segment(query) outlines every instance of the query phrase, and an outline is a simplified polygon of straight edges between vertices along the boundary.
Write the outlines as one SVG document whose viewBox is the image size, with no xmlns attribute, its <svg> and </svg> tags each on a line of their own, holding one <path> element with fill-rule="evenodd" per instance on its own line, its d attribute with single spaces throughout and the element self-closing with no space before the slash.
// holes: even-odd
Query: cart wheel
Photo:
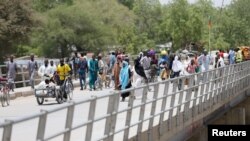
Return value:
<svg viewBox="0 0 250 141">
<path fill-rule="evenodd" d="M 59 104 L 63 103 L 63 97 L 61 92 L 59 91 L 61 90 L 56 90 L 56 100 L 58 103 Z"/>
<path fill-rule="evenodd" d="M 38 97 L 36 97 L 37 101 L 38 104 L 41 105 L 43 104 L 44 100 L 44 98 Z"/>
</svg>

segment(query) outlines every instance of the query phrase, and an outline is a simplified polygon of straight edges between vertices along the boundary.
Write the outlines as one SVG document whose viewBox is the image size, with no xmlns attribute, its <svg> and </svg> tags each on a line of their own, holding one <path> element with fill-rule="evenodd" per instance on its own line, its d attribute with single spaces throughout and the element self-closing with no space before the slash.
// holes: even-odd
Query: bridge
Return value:
<svg viewBox="0 0 250 141">
<path fill-rule="evenodd" d="M 246 124 L 249 117 L 247 114 L 248 109 L 247 105 L 250 85 L 250 61 L 237 64 L 231 65 L 201 73 L 192 74 L 188 76 L 176 78 L 150 84 L 136 88 L 132 88 L 124 91 L 123 92 L 130 91 L 131 95 L 125 102 L 120 102 L 120 91 L 114 91 L 111 89 L 105 89 L 101 91 L 92 92 L 75 90 L 73 100 L 58 106 L 53 99 L 43 106 L 37 106 L 34 96 L 30 96 L 16 99 L 12 101 L 9 107 L 0 108 L 0 136 L 3 141 L 21 141 L 19 140 L 31 141 L 35 140 L 44 141 L 50 140 L 57 141 L 72 141 L 83 140 L 90 141 L 94 140 L 113 141 L 118 141 L 122 140 L 129 141 L 160 141 L 207 140 L 207 133 L 206 129 L 208 124 Z M 133 94 L 142 93 L 141 97 L 134 99 Z M 178 83 L 182 83 L 180 91 L 178 88 Z M 188 84 L 184 83 L 188 80 Z"/>
</svg>

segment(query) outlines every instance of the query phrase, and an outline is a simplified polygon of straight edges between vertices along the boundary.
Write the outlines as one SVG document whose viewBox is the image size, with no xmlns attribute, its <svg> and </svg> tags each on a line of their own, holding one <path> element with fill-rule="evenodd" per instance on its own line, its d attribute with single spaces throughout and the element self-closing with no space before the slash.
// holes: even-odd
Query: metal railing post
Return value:
<svg viewBox="0 0 250 141">
<path fill-rule="evenodd" d="M 119 107 L 119 101 L 121 93 L 120 94 L 114 95 L 114 102 L 113 109 L 111 117 L 111 130 L 110 128 L 111 133 L 114 133 L 115 131 L 117 118 L 117 114 Z M 114 134 L 113 134 L 109 137 L 109 141 L 113 141 L 114 137 Z"/>
<path fill-rule="evenodd" d="M 180 125 L 180 123 L 181 125 L 183 120 L 183 116 L 182 114 L 184 113 L 181 113 L 182 102 L 184 93 L 183 89 L 184 91 L 184 85 L 186 84 L 184 84 L 186 80 L 187 77 L 182 77 L 184 78 L 179 78 L 179 82 L 181 86 L 180 89 L 181 92 L 177 95 L 179 95 L 179 100 L 178 98 L 177 104 L 180 106 L 177 106 L 177 110 L 175 120 L 175 125 L 176 127 Z"/>
<path fill-rule="evenodd" d="M 195 74 L 194 79 L 195 77 L 195 85 L 194 92 L 195 90 L 194 95 L 194 97 L 192 111 L 193 111 L 192 116 L 193 117 L 197 115 L 198 113 L 198 107 L 197 102 L 199 102 L 198 94 L 199 92 L 199 80 L 200 82 L 199 78 L 200 80 L 199 74 Z"/>
<path fill-rule="evenodd" d="M 96 96 L 92 97 L 95 99 L 91 100 L 89 108 L 88 119 L 88 121 L 91 121 L 91 123 L 88 123 L 87 126 L 86 132 L 85 141 L 91 141 L 92 135 L 93 125 L 93 121 L 95 116 L 96 104 L 97 97 Z"/>
<path fill-rule="evenodd" d="M 228 83 L 227 81 L 228 85 L 227 83 L 228 94 L 227 92 L 228 97 L 230 97 L 232 92 L 232 83 L 231 82 L 233 81 L 234 67 L 233 65 L 230 65 L 230 70 L 229 68 L 230 71 L 229 72 Z"/>
<path fill-rule="evenodd" d="M 203 102 L 205 101 L 204 90 L 206 80 L 207 72 L 203 72 L 201 78 L 202 76 L 202 80 L 201 84 L 202 82 L 201 87 L 200 95 L 201 97 L 199 99 L 198 113 L 201 113 L 203 111 L 203 107 L 204 103 Z"/>
<path fill-rule="evenodd" d="M 156 106 L 157 101 L 153 101 L 151 107 L 150 117 L 151 116 L 152 116 L 154 117 L 149 120 L 148 133 L 148 137 L 149 141 L 153 141 L 153 134 L 152 136 L 153 132 L 152 129 L 153 125 L 155 112 Z M 156 85 L 154 85 L 154 92 L 153 99 L 156 100 L 158 96 L 159 88 L 159 83 Z"/>
<path fill-rule="evenodd" d="M 190 107 L 190 101 L 193 89 L 188 89 L 186 93 L 185 101 L 186 103 L 184 105 L 184 109 L 183 114 L 184 112 L 183 122 L 187 121 L 190 117 L 191 116 Z M 190 77 L 188 77 L 188 88 L 192 87 L 194 84 L 194 77 L 192 76 Z"/>
<path fill-rule="evenodd" d="M 12 129 L 13 124 L 11 123 L 14 121 L 9 120 L 5 120 L 5 124 L 6 122 L 7 124 L 4 128 L 2 139 L 2 141 L 11 141 Z"/>
<path fill-rule="evenodd" d="M 222 69 L 218 69 L 214 71 L 216 71 L 216 79 L 215 77 L 216 81 L 215 80 L 216 83 L 214 91 L 213 103 L 214 105 L 217 104 L 218 100 L 219 102 L 218 98 L 220 85 L 220 76 L 221 78 L 220 74 L 221 76 L 220 71 Z"/>
<path fill-rule="evenodd" d="M 214 95 L 213 95 L 215 83 L 216 75 L 216 71 L 212 70 L 214 71 L 211 71 L 211 75 L 210 82 L 211 80 L 210 84 L 211 83 L 210 85 L 208 99 L 209 99 L 208 102 L 208 108 L 210 108 L 210 110 L 213 105 L 213 99 Z"/>
<path fill-rule="evenodd" d="M 143 90 L 142 100 L 141 101 L 142 105 L 140 107 L 140 112 L 139 119 L 140 123 L 138 124 L 137 135 L 137 141 L 141 141 L 141 137 L 142 129 L 143 122 L 145 110 L 145 105 L 147 98 L 147 93 L 148 87 L 144 87 Z"/>
<path fill-rule="evenodd" d="M 47 115 L 47 111 L 45 110 L 41 110 L 42 115 L 39 117 L 39 121 L 37 135 L 37 140 L 42 141 L 44 140 L 45 132 L 46 125 Z"/>
<path fill-rule="evenodd" d="M 231 89 L 230 93 L 230 97 L 232 97 L 234 93 L 234 88 L 236 75 L 236 71 L 234 70 L 236 70 L 236 66 L 234 64 L 233 69 L 231 76 L 231 83 L 230 87 Z"/>
<path fill-rule="evenodd" d="M 65 133 L 64 132 L 64 136 L 63 141 L 68 141 L 70 140 L 71 132 L 72 128 L 71 130 L 72 127 L 74 112 L 75 105 L 74 102 L 70 102 L 69 104 L 72 104 L 67 108 L 67 112 L 66 123 L 65 128 L 69 130 Z"/>
<path fill-rule="evenodd" d="M 116 113 L 119 107 L 118 108 L 119 104 L 119 101 L 120 93 L 118 94 L 116 93 L 110 96 L 109 97 L 109 102 L 108 107 L 107 114 L 111 114 L 109 115 L 111 116 L 107 117 L 105 127 L 105 135 L 107 135 L 107 138 L 103 140 L 108 141 L 112 141 L 113 139 L 113 135 L 110 136 L 110 133 L 113 132 L 114 132 L 116 123 L 116 119 L 117 113 Z M 115 115 L 114 113 L 115 111 Z"/>
<path fill-rule="evenodd" d="M 106 118 L 105 129 L 104 134 L 108 136 L 107 137 L 104 141 L 108 141 L 108 139 L 110 132 L 111 128 L 110 130 L 111 126 L 111 116 L 113 110 L 114 100 L 113 95 L 109 96 L 108 106 L 107 113 L 107 114 L 111 115 L 109 116 Z"/>
<path fill-rule="evenodd" d="M 169 84 L 171 82 L 167 81 L 165 84 L 164 89 L 163 96 L 165 96 L 162 101 L 161 110 L 162 113 L 160 114 L 159 125 L 159 131 L 160 137 L 162 135 L 164 131 L 163 126 L 164 116 L 165 112 L 162 112 L 166 109 L 166 105 L 167 101 L 166 103 L 168 97 L 167 94 L 168 96 Z"/>
<path fill-rule="evenodd" d="M 26 87 L 26 83 L 24 74 L 23 65 L 22 64 L 20 65 L 22 78 L 23 83 L 23 87 Z"/>
<path fill-rule="evenodd" d="M 124 141 L 128 141 L 129 135 L 129 131 L 130 127 L 129 127 L 131 123 L 132 112 L 134 101 L 134 96 L 135 90 L 133 90 L 130 96 L 128 104 L 129 110 L 127 112 L 126 121 L 125 126 L 129 128 L 126 128 L 124 131 L 124 135 L 123 139 Z"/>
<path fill-rule="evenodd" d="M 207 76 L 206 81 L 209 83 L 206 83 L 205 92 L 206 95 L 204 97 L 204 103 L 205 101 L 203 108 L 203 110 L 205 110 L 209 107 L 210 95 L 211 95 L 209 91 L 210 88 L 212 83 L 211 81 L 213 72 L 211 71 L 209 72 L 207 72 Z"/>
<path fill-rule="evenodd" d="M 175 103 L 176 91 L 177 91 L 178 83 L 179 80 L 177 79 L 172 81 L 173 86 L 171 99 L 170 104 L 169 116 L 168 114 L 169 117 L 168 120 L 169 118 L 169 124 L 168 128 L 170 128 L 168 130 L 172 128 L 173 128 L 173 120 L 172 122 L 173 118 L 173 112 L 174 108 L 173 108 Z"/>
<path fill-rule="evenodd" d="M 225 68 L 226 67 L 224 67 L 220 69 L 220 81 L 218 91 L 218 101 L 216 102 L 221 102 L 221 101 L 223 97 L 223 92 L 222 94 L 223 88 L 223 81 L 225 77 L 225 70 L 224 72 Z"/>
<path fill-rule="evenodd" d="M 222 99 L 228 98 L 227 97 L 227 83 L 230 71 L 229 66 L 226 66 L 224 73 L 223 85 L 222 92 L 223 95 L 222 96 L 223 98 Z"/>
</svg>

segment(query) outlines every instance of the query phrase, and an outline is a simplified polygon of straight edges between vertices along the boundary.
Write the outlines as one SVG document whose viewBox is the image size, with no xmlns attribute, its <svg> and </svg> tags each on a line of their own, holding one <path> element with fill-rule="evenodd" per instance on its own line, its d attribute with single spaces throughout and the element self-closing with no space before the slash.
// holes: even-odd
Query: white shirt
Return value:
<svg viewBox="0 0 250 141">
<path fill-rule="evenodd" d="M 57 69 L 56 65 L 51 66 L 50 64 L 49 69 L 49 74 L 53 75 L 56 71 Z"/>
<path fill-rule="evenodd" d="M 217 64 L 217 68 L 222 67 L 226 66 L 225 65 L 224 61 L 222 57 L 219 58 L 221 59 L 219 59 Z M 219 67 L 219 65 L 220 65 L 220 66 Z"/>
<path fill-rule="evenodd" d="M 47 79 L 48 77 L 43 76 L 46 74 L 46 75 L 50 75 L 50 67 L 49 66 L 45 67 L 45 65 L 44 65 L 40 66 L 40 67 L 38 71 L 38 74 L 42 79 L 43 80 Z"/>
<path fill-rule="evenodd" d="M 146 56 L 142 57 L 144 58 L 141 58 L 140 62 L 144 69 L 145 70 L 146 70 L 150 69 L 150 65 L 151 59 Z"/>
<path fill-rule="evenodd" d="M 227 62 L 229 61 L 229 57 L 228 59 L 229 55 L 228 53 L 223 53 L 224 61 Z"/>
<path fill-rule="evenodd" d="M 175 56 L 175 58 L 173 62 L 172 69 L 174 72 L 178 72 L 181 71 L 184 67 L 182 63 L 178 60 L 178 56 Z"/>
</svg>

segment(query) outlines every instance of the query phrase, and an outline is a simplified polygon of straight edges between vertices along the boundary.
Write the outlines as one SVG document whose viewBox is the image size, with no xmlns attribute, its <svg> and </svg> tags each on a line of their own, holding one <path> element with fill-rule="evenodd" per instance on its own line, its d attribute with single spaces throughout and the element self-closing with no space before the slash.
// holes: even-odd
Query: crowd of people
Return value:
<svg viewBox="0 0 250 141">
<path fill-rule="evenodd" d="M 67 75 L 72 75 L 76 78 L 79 78 L 80 84 L 80 90 L 87 89 L 87 78 L 89 78 L 89 90 L 91 91 L 104 88 L 102 87 L 110 88 L 113 82 L 114 86 L 114 90 L 123 90 L 133 87 L 131 86 L 138 87 L 146 83 L 157 81 L 159 77 L 162 81 L 184 75 L 207 71 L 211 68 L 225 67 L 223 66 L 243 62 L 243 57 L 240 49 L 225 51 L 220 50 L 216 53 L 216 57 L 214 58 L 205 51 L 200 54 L 197 54 L 192 58 L 178 54 L 171 54 L 164 50 L 162 50 L 159 57 L 152 49 L 147 51 L 141 52 L 134 59 L 133 67 L 131 64 L 131 58 L 123 52 L 115 51 L 117 52 L 111 52 L 106 57 L 99 53 L 97 56 L 93 54 L 91 58 L 89 58 L 83 53 L 77 53 L 76 51 L 72 58 L 60 59 L 60 63 L 57 65 L 51 60 L 45 59 L 44 64 L 39 67 L 39 69 L 33 55 L 31 55 L 27 65 L 29 74 L 31 88 L 35 88 L 34 78 L 36 70 L 42 81 L 38 86 L 47 85 L 52 82 L 62 85 Z M 7 64 L 7 77 L 13 84 L 15 79 L 17 71 L 17 65 L 14 60 L 14 56 L 11 56 Z M 143 90 L 136 90 L 135 96 L 137 97 L 143 94 Z M 131 93 L 127 92 L 121 95 L 123 101 Z M 99 88 L 96 87 L 98 80 Z M 13 85 L 10 89 L 14 90 Z M 210 67 L 212 63 L 214 66 Z M 1 80 L 5 80 L 2 77 Z"/>
</svg>

